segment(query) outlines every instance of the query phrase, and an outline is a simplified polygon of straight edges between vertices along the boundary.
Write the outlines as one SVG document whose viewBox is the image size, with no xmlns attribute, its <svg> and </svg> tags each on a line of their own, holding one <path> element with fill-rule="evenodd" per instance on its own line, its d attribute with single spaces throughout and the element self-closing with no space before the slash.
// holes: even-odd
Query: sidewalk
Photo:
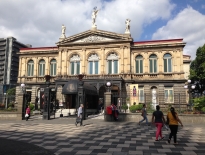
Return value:
<svg viewBox="0 0 205 155">
<path fill-rule="evenodd" d="M 102 116 L 95 117 L 85 120 L 82 127 L 74 125 L 75 117 L 66 117 L 48 120 L 43 120 L 39 117 L 35 116 L 28 121 L 0 121 L 1 124 L 0 129 L 0 138 L 2 139 L 12 140 L 13 144 L 8 147 L 5 142 L 6 147 L 0 146 L 0 150 L 5 152 L 14 150 L 11 154 L 15 154 L 15 149 L 20 151 L 32 147 L 35 148 L 31 150 L 32 154 L 41 155 L 36 153 L 42 153 L 43 151 L 47 151 L 56 155 L 79 155 L 83 154 L 96 155 L 146 155 L 172 155 L 170 154 L 179 155 L 204 155 L 205 149 L 205 132 L 204 134 L 205 124 L 195 125 L 185 125 L 184 128 L 179 128 L 178 137 L 179 145 L 168 144 L 167 139 L 169 132 L 163 128 L 163 134 L 166 139 L 156 142 L 155 139 L 155 126 L 138 125 L 137 122 L 105 122 Z M 40 152 L 32 152 L 32 151 L 38 150 Z M 17 154 L 21 155 L 22 153 Z"/>
</svg>

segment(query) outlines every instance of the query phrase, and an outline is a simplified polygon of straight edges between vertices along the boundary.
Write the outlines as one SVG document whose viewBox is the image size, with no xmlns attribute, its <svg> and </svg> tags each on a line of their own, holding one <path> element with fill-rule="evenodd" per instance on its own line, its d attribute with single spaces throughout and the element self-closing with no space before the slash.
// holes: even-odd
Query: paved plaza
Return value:
<svg viewBox="0 0 205 155">
<path fill-rule="evenodd" d="M 0 126 L 0 155 L 14 154 L 19 155 L 41 155 L 45 154 L 54 155 L 80 155 L 84 154 L 95 155 L 159 155 L 205 155 L 205 125 L 202 124 L 198 125 L 191 125 L 185 124 L 184 128 L 179 128 L 178 137 L 179 145 L 173 145 L 173 140 L 171 144 L 166 143 L 169 131 L 163 128 L 163 134 L 166 139 L 156 142 L 155 139 L 155 126 L 138 125 L 137 122 L 104 122 L 103 117 L 101 116 L 88 119 L 84 121 L 84 126 L 75 126 L 75 117 L 66 117 L 49 120 L 42 120 L 40 116 L 35 116 L 28 121 L 0 121 L 1 125 Z"/>
</svg>

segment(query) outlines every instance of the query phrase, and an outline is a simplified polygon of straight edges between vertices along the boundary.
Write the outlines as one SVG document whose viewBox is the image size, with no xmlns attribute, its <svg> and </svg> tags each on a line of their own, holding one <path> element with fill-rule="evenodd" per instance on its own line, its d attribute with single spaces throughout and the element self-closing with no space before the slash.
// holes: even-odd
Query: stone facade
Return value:
<svg viewBox="0 0 205 155">
<path fill-rule="evenodd" d="M 134 42 L 130 34 L 120 34 L 96 29 L 92 29 L 63 39 L 56 43 L 57 47 L 27 48 L 21 49 L 19 53 L 19 68 L 18 83 L 25 83 L 31 92 L 31 102 L 34 102 L 36 96 L 38 96 L 38 90 L 45 85 L 44 75 L 51 75 L 51 86 L 57 89 L 57 98 L 59 101 L 66 102 L 66 95 L 61 93 L 63 85 L 60 87 L 61 82 L 56 83 L 56 81 L 66 81 L 77 79 L 77 74 L 85 74 L 83 81 L 91 84 L 95 86 L 96 90 L 99 94 L 106 81 L 110 81 L 113 83 L 111 91 L 119 94 L 118 98 L 121 98 L 125 94 L 125 98 L 129 98 L 130 91 L 129 86 L 131 84 L 138 84 L 140 90 L 143 95 L 142 99 L 144 103 L 152 102 L 152 90 L 155 89 L 157 94 L 157 103 L 166 106 L 166 104 L 175 104 L 179 99 L 177 96 L 181 96 L 180 99 L 180 104 L 185 106 L 187 96 L 183 86 L 188 76 L 189 72 L 190 56 L 183 55 L 183 49 L 185 45 L 182 39 L 158 40 L 139 42 Z M 174 99 L 170 102 L 166 102 L 164 97 L 167 92 L 167 97 L 171 95 Z M 51 64 L 53 59 L 56 64 L 56 69 L 54 72 Z M 122 99 L 121 103 L 126 103 L 126 99 Z M 33 63 L 32 67 L 29 63 Z"/>
</svg>

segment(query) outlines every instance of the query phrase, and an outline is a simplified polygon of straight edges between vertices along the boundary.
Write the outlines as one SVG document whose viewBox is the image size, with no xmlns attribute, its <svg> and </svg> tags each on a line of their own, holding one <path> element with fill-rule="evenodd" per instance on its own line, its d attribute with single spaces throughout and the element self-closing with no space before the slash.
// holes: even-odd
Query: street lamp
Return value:
<svg viewBox="0 0 205 155">
<path fill-rule="evenodd" d="M 188 80 L 185 86 L 183 87 L 186 89 L 188 89 L 189 99 L 189 104 L 187 105 L 189 108 L 189 110 L 191 110 L 192 102 L 192 95 L 191 94 L 193 89 L 195 89 L 195 85 L 191 84 L 191 80 Z"/>
<path fill-rule="evenodd" d="M 4 98 L 5 98 L 4 102 L 5 106 L 5 109 L 7 109 L 7 96 L 6 95 L 8 94 L 4 93 Z"/>
<path fill-rule="evenodd" d="M 105 83 L 107 90 L 107 92 L 110 92 L 110 89 L 112 84 L 109 80 L 107 83 L 106 81 L 106 85 Z"/>
<path fill-rule="evenodd" d="M 27 100 L 26 87 L 24 83 L 22 83 L 21 86 L 22 91 L 23 95 L 23 103 L 22 114 L 22 118 L 25 119 L 26 108 Z"/>
</svg>

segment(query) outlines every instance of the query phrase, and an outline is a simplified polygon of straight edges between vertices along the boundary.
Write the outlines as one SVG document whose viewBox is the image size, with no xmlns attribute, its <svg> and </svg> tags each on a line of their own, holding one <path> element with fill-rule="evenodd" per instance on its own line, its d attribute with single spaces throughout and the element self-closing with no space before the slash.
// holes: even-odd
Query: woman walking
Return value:
<svg viewBox="0 0 205 155">
<path fill-rule="evenodd" d="M 152 123 L 156 125 L 157 128 L 156 133 L 156 137 L 155 141 L 159 141 L 158 137 L 160 136 L 161 138 L 161 140 L 165 138 L 162 136 L 162 131 L 163 123 L 165 123 L 165 121 L 164 116 L 162 111 L 160 111 L 160 106 L 158 105 L 156 106 L 156 110 L 157 111 L 153 112 L 152 119 Z"/>
<path fill-rule="evenodd" d="M 183 128 L 183 125 L 181 121 L 178 117 L 177 113 L 176 113 L 174 108 L 172 106 L 170 109 L 170 112 L 168 112 L 167 117 L 169 123 L 169 127 L 171 131 L 170 135 L 169 136 L 168 142 L 170 145 L 170 142 L 173 135 L 174 139 L 174 144 L 178 144 L 177 141 L 177 136 L 178 126 L 178 122 L 180 123 Z"/>
<path fill-rule="evenodd" d="M 26 110 L 26 114 L 27 118 L 26 116 L 26 120 L 27 122 L 30 117 L 30 108 L 31 107 L 27 106 Z"/>
</svg>

